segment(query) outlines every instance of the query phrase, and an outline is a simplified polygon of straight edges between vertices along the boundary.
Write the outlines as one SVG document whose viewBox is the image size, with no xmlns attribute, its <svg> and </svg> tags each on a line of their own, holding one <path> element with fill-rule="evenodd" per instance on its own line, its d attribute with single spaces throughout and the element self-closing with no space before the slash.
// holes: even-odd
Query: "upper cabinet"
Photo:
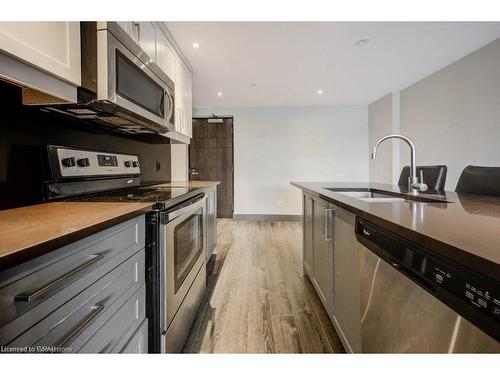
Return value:
<svg viewBox="0 0 500 375">
<path fill-rule="evenodd" d="M 133 27 L 134 39 L 139 45 L 144 52 L 148 55 L 152 62 L 157 62 L 157 33 L 159 34 L 161 32 L 157 32 L 157 29 L 152 22 L 133 22 Z"/>
<path fill-rule="evenodd" d="M 176 65 L 175 74 L 176 78 L 175 91 L 175 102 L 176 108 L 175 127 L 177 132 L 188 137 L 192 137 L 192 73 L 180 57 L 176 58 Z"/>
<path fill-rule="evenodd" d="M 80 29 L 79 22 L 0 22 L 0 49 L 11 55 L 74 85 L 79 86 L 81 82 L 80 47 Z"/>
<path fill-rule="evenodd" d="M 161 30 L 158 30 L 156 42 L 156 62 L 162 71 L 166 73 L 169 78 L 175 83 L 176 56 L 176 52 L 175 50 Z"/>
<path fill-rule="evenodd" d="M 76 87 L 81 86 L 81 57 L 80 22 L 0 22 L 0 64 L 2 68 L 0 78 L 14 82 L 23 87 L 23 104 L 59 104 L 65 102 L 77 102 L 77 92 Z M 170 78 L 175 85 L 175 131 L 168 132 L 165 136 L 187 144 L 192 133 L 192 72 L 189 64 L 180 51 L 173 38 L 168 31 L 164 23 L 158 22 L 130 21 L 116 22 L 141 48 L 152 64 L 153 63 Z"/>
</svg>

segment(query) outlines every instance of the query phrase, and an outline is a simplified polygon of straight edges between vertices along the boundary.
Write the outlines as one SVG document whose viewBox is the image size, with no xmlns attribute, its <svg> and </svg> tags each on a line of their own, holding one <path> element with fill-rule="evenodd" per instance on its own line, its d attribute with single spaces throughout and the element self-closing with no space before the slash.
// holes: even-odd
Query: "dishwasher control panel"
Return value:
<svg viewBox="0 0 500 375">
<path fill-rule="evenodd" d="M 356 222 L 356 237 L 360 242 L 385 261 L 449 306 L 458 313 L 477 325 L 481 329 L 500 341 L 500 283 L 443 257 L 419 245 L 364 219 L 357 217 Z"/>
</svg>

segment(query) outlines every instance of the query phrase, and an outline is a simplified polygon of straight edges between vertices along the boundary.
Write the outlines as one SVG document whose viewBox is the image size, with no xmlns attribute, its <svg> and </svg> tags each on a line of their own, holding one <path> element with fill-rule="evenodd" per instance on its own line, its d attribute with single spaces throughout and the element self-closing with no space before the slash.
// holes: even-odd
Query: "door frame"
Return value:
<svg viewBox="0 0 500 375">
<path fill-rule="evenodd" d="M 231 204 L 232 210 L 232 217 L 234 217 L 234 192 L 235 188 L 234 168 L 235 170 L 234 161 L 234 115 L 214 115 L 213 113 L 210 115 L 197 115 L 192 117 L 193 120 L 223 119 L 232 119 L 231 132 L 231 141 L 232 147 L 231 158 L 232 164 L 231 162 L 232 167 L 231 174 L 232 183 L 231 196 L 232 200 Z M 190 169 L 190 158 L 191 156 L 190 151 L 191 143 L 188 146 L 188 180 L 191 181 L 190 176 L 191 178 Z M 194 136 L 194 131 L 192 132 L 193 136 Z M 219 212 L 219 210 L 216 211 Z"/>
</svg>

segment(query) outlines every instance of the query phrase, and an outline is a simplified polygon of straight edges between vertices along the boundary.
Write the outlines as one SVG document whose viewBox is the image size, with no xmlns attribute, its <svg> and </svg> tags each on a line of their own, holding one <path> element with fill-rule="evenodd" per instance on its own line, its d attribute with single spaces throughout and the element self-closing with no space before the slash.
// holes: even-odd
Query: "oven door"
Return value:
<svg viewBox="0 0 500 375">
<path fill-rule="evenodd" d="M 97 31 L 97 100 L 109 103 L 123 109 L 134 116 L 139 117 L 154 125 L 159 133 L 167 132 L 170 125 L 174 107 L 173 91 L 150 69 L 150 64 L 145 63 L 138 57 L 142 52 L 135 55 L 109 31 L 105 29 Z"/>
<path fill-rule="evenodd" d="M 206 241 L 206 199 L 203 194 L 201 198 L 195 199 L 196 203 L 190 204 L 175 211 L 168 213 L 168 221 L 164 228 L 163 242 L 164 260 L 164 278 L 165 298 L 164 305 L 166 310 L 164 315 L 165 323 L 164 327 L 167 329 L 178 311 L 183 301 L 188 293 L 201 267 L 205 265 Z"/>
</svg>

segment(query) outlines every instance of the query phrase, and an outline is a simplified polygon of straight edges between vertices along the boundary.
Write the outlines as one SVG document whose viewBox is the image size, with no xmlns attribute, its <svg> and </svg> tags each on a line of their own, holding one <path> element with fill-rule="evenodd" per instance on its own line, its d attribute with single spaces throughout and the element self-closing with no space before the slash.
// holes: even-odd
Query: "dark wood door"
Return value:
<svg viewBox="0 0 500 375">
<path fill-rule="evenodd" d="M 194 181 L 198 180 L 213 181 L 221 181 L 217 188 L 217 217 L 222 218 L 232 218 L 234 206 L 233 203 L 234 195 L 233 172 L 233 117 L 229 118 L 216 118 L 218 119 L 196 118 L 193 119 L 193 134 L 189 149 L 189 179 Z"/>
</svg>

